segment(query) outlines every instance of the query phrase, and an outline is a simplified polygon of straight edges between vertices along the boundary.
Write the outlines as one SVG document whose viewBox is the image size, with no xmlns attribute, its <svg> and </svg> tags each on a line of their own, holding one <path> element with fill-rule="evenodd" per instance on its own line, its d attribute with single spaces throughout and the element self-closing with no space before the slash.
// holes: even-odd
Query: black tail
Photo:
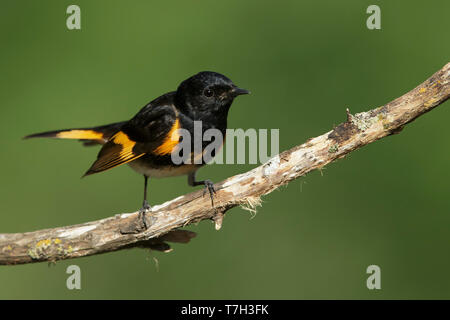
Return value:
<svg viewBox="0 0 450 320">
<path fill-rule="evenodd" d="M 117 133 L 126 122 L 118 122 L 120 123 L 115 123 L 97 127 L 88 128 L 70 129 L 51 131 L 29 135 L 23 138 L 25 139 L 34 138 L 46 138 L 69 139 L 77 139 L 83 142 L 84 146 L 89 146 L 99 144 L 104 144 L 116 133 Z"/>
</svg>

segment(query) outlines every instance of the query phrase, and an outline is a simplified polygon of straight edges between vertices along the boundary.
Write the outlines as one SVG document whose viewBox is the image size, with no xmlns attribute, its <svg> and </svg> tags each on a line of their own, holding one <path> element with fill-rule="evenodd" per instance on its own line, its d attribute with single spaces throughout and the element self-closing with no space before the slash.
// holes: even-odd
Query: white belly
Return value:
<svg viewBox="0 0 450 320">
<path fill-rule="evenodd" d="M 176 167 L 169 166 L 158 169 L 148 166 L 145 162 L 140 162 L 138 158 L 136 161 L 133 161 L 128 164 L 132 169 L 141 174 L 149 177 L 158 178 L 186 175 L 192 172 L 195 172 L 201 166 L 195 165 L 185 165 Z"/>
</svg>

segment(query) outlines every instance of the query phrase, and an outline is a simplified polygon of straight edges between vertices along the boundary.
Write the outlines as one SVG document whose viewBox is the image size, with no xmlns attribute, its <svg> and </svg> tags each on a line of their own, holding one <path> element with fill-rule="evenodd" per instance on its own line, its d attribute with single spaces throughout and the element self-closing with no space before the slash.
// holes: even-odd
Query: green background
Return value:
<svg viewBox="0 0 450 320">
<path fill-rule="evenodd" d="M 2 233 L 21 232 L 85 222 L 136 210 L 141 203 L 142 178 L 125 166 L 84 179 L 79 179 L 96 157 L 98 148 L 84 148 L 75 141 L 21 140 L 24 135 L 47 130 L 104 124 L 131 118 L 144 104 L 165 92 L 174 90 L 180 81 L 202 70 L 213 70 L 227 75 L 238 85 L 252 91 L 252 95 L 238 98 L 229 115 L 229 128 L 279 128 L 281 151 L 325 132 L 344 120 L 347 106 L 354 113 L 378 107 L 411 90 L 449 61 L 449 1 L 164 1 L 44 1 L 2 0 L 0 7 L 0 116 L 1 158 L 0 229 Z M 448 102 L 408 125 L 403 132 L 372 144 L 327 167 L 322 173 L 316 171 L 263 198 L 264 202 L 255 217 L 238 207 L 226 215 L 222 230 L 217 232 L 210 221 L 187 227 L 199 234 L 189 245 L 175 244 L 173 252 L 167 254 L 136 249 L 59 262 L 50 267 L 46 263 L 0 267 L 0 298 L 31 298 L 234 299 L 450 298 L 450 271 L 449 132 L 450 107 Z M 191 191 L 184 177 L 150 181 L 150 200 L 154 205 Z M 199 171 L 199 177 L 217 181 L 249 169 L 255 165 L 211 165 Z M 82 290 L 67 290 L 65 269 L 73 263 L 82 267 Z M 82 30 L 69 31 L 66 27 L 66 7 L 72 3 L 81 6 Z M 366 9 L 371 3 L 381 6 L 381 30 L 366 29 Z M 366 267 L 373 264 L 381 266 L 381 290 L 366 289 Z M 157 269 L 153 257 L 160 261 Z"/>
</svg>

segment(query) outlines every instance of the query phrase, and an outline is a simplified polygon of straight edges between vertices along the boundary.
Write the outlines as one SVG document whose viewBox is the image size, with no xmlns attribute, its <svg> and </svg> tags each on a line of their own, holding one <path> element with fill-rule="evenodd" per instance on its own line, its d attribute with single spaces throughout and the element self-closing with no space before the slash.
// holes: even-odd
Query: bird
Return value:
<svg viewBox="0 0 450 320">
<path fill-rule="evenodd" d="M 23 139 L 40 138 L 75 139 L 81 141 L 85 146 L 102 145 L 96 160 L 82 177 L 106 171 L 127 163 L 132 169 L 144 177 L 144 198 L 139 214 L 143 227 L 147 229 L 145 214 L 152 210 L 147 198 L 149 179 L 187 175 L 188 184 L 193 187 L 204 185 L 203 195 L 208 192 L 211 199 L 211 205 L 214 206 L 213 198 L 216 191 L 213 182 L 208 179 L 196 181 L 196 171 L 207 163 L 205 159 L 194 161 L 174 162 L 171 154 L 184 139 L 176 134 L 181 129 L 187 130 L 189 134 L 194 135 L 195 122 L 201 122 L 202 135 L 207 129 L 216 129 L 225 137 L 227 126 L 227 119 L 230 108 L 235 98 L 241 95 L 249 95 L 250 91 L 238 87 L 227 77 L 222 74 L 211 71 L 202 71 L 181 82 L 175 91 L 169 92 L 160 96 L 148 103 L 130 120 L 93 127 L 78 128 L 50 131 L 28 135 Z M 201 141 L 202 153 L 207 145 L 207 141 Z M 191 153 L 190 157 L 196 156 Z"/>
</svg>

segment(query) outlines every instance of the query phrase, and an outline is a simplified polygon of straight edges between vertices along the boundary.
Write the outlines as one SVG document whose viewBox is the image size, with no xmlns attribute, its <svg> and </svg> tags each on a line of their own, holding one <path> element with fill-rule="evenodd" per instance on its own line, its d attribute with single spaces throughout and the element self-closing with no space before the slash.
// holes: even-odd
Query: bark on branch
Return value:
<svg viewBox="0 0 450 320">
<path fill-rule="evenodd" d="M 310 139 L 304 143 L 281 153 L 264 164 L 245 173 L 231 177 L 215 185 L 217 192 L 213 209 L 209 197 L 202 197 L 202 191 L 196 191 L 154 207 L 151 213 L 147 214 L 147 230 L 141 231 L 137 213 L 123 214 L 100 220 L 76 225 L 16 234 L 0 234 L 0 264 L 10 265 L 46 261 L 54 261 L 91 255 L 134 247 L 143 247 L 165 251 L 171 248 L 166 242 L 178 242 L 187 243 L 196 233 L 177 229 L 191 223 L 206 219 L 214 219 L 217 230 L 221 227 L 223 215 L 226 211 L 236 206 L 242 206 L 253 209 L 260 204 L 260 197 L 293 180 L 304 175 L 313 170 L 319 169 L 357 149 L 389 135 L 399 133 L 405 125 L 449 99 L 450 91 L 450 62 L 440 70 L 420 85 L 404 95 L 385 105 L 375 109 L 353 115 L 347 110 L 347 121 L 324 134 Z"/>
</svg>

